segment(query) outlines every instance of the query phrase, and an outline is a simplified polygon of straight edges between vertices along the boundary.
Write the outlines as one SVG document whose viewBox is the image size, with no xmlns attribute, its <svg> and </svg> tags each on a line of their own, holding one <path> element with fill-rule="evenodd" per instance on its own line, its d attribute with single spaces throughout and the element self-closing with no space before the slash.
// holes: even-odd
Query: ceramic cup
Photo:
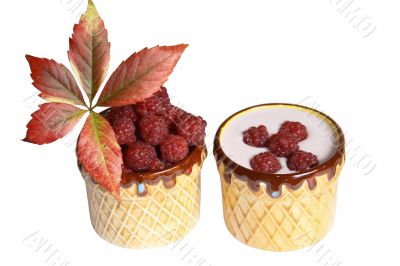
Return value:
<svg viewBox="0 0 400 266">
<path fill-rule="evenodd" d="M 216 134 L 214 145 L 214 154 L 221 180 L 224 219 L 229 232 L 240 241 L 247 245 L 264 250 L 279 251 L 295 250 L 312 245 L 323 238 L 329 231 L 333 223 L 335 214 L 338 178 L 345 161 L 345 144 L 343 132 L 333 119 L 318 111 L 307 107 L 291 104 L 264 104 L 245 109 L 234 114 L 223 123 Z M 233 154 L 228 152 L 223 143 L 242 142 L 242 132 L 228 133 L 229 128 L 241 121 L 246 124 L 253 114 L 256 121 L 258 112 L 262 116 L 265 112 L 265 122 L 268 127 L 268 113 L 272 109 L 271 119 L 280 118 L 290 120 L 290 113 L 299 112 L 300 121 L 315 129 L 309 138 L 311 138 L 317 134 L 325 134 L 332 151 L 328 158 L 316 167 L 302 172 L 281 174 L 262 174 L 251 170 L 249 166 L 242 166 L 237 158 L 242 156 L 246 157 L 246 149 L 243 145 L 243 154 Z M 243 119 L 247 114 L 252 114 L 249 118 Z M 313 145 L 307 144 L 312 150 Z M 286 111 L 279 113 L 281 109 Z M 243 131 L 247 129 L 247 124 Z"/>
<path fill-rule="evenodd" d="M 92 180 L 92 178 L 81 169 L 82 174 L 86 183 L 91 222 L 96 233 L 105 240 L 115 245 L 127 248 L 150 248 L 164 246 L 182 239 L 196 224 L 199 218 L 200 202 L 200 176 L 202 164 L 206 156 L 206 148 L 196 146 L 185 160 L 163 171 L 152 173 L 139 173 L 123 174 L 121 185 L 121 202 L 117 201 L 112 194 L 102 188 Z"/>
</svg>

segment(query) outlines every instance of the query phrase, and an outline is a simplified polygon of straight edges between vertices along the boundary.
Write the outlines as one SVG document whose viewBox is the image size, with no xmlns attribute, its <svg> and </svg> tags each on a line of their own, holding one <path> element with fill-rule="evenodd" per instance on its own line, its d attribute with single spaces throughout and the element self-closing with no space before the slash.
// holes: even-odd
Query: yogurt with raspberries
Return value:
<svg viewBox="0 0 400 266">
<path fill-rule="evenodd" d="M 304 140 L 298 143 L 300 149 L 312 153 L 317 156 L 320 165 L 331 158 L 335 153 L 337 149 L 336 132 L 335 127 L 316 112 L 308 109 L 290 105 L 277 104 L 275 105 L 268 105 L 258 106 L 239 113 L 229 120 L 222 130 L 220 139 L 221 147 L 226 155 L 233 161 L 246 168 L 251 169 L 250 160 L 257 154 L 268 151 L 267 147 L 254 147 L 246 144 L 243 140 L 243 132 L 252 127 L 257 127 L 260 125 L 265 125 L 270 136 L 278 132 L 282 124 L 286 121 L 294 121 L 299 122 L 307 128 L 308 137 Z M 278 157 L 282 168 L 274 174 L 287 174 L 296 172 L 287 168 L 287 159 L 282 157 Z"/>
</svg>

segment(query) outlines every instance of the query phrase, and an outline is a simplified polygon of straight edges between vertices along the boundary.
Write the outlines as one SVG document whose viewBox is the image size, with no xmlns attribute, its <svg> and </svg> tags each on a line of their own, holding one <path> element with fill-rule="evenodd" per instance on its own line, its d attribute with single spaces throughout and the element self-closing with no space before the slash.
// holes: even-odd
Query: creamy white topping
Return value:
<svg viewBox="0 0 400 266">
<path fill-rule="evenodd" d="M 299 143 L 300 149 L 306 151 L 311 152 L 317 156 L 321 165 L 333 156 L 337 148 L 335 131 L 332 125 L 321 116 L 314 112 L 299 108 L 283 105 L 274 105 L 269 106 L 256 107 L 249 110 L 236 116 L 227 123 L 221 134 L 221 146 L 226 155 L 232 160 L 242 166 L 251 169 L 250 164 L 251 158 L 261 152 L 268 151 L 268 148 L 260 148 L 249 146 L 243 142 L 243 132 L 253 126 L 266 125 L 270 136 L 277 133 L 281 125 L 286 121 L 297 121 L 306 126 L 309 138 Z M 277 174 L 294 173 L 286 167 L 286 158 L 279 158 L 282 168 Z"/>
</svg>

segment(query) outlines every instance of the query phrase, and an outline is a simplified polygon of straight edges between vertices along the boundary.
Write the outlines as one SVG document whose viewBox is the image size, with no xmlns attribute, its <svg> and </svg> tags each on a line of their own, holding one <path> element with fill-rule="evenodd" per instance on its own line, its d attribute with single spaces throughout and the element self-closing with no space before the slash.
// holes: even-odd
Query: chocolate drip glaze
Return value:
<svg viewBox="0 0 400 266">
<path fill-rule="evenodd" d="M 176 183 L 176 177 L 183 174 L 189 175 L 192 171 L 193 166 L 196 164 L 201 166 L 203 161 L 207 155 L 207 150 L 205 146 L 199 147 L 196 146 L 192 148 L 191 152 L 186 159 L 168 168 L 158 172 L 148 172 L 136 173 L 122 174 L 121 181 L 121 187 L 128 189 L 134 184 L 137 186 L 138 195 L 143 196 L 147 195 L 148 189 L 146 185 L 155 185 L 162 181 L 165 188 L 170 189 L 174 187 Z M 78 161 L 78 169 L 82 172 L 83 177 L 86 172 L 83 168 Z M 91 180 L 97 184 L 93 179 Z M 142 191 L 139 189 L 142 188 Z"/>
<path fill-rule="evenodd" d="M 203 161 L 207 155 L 207 150 L 204 144 L 203 146 L 196 146 L 192 147 L 189 155 L 184 160 L 165 169 L 161 171 L 157 172 L 150 172 L 132 173 L 122 174 L 121 179 L 121 187 L 128 189 L 134 184 L 136 184 L 139 196 L 143 196 L 147 195 L 148 190 L 146 185 L 155 185 L 162 181 L 165 188 L 170 189 L 174 187 L 176 183 L 176 177 L 183 174 L 191 174 L 193 165 L 197 164 L 197 165 L 201 166 Z M 81 172 L 85 172 L 82 166 L 78 161 L 78 167 Z M 104 116 L 108 110 L 101 112 L 100 114 Z M 139 187 L 141 184 L 143 187 L 143 191 L 139 191 Z M 77 148 L 76 151 L 77 154 Z"/>
<path fill-rule="evenodd" d="M 327 174 L 329 180 L 335 176 L 337 167 L 343 163 L 345 156 L 345 140 L 344 135 L 341 129 L 333 119 L 323 113 L 308 107 L 292 104 L 275 103 L 271 104 L 265 104 L 249 107 L 234 114 L 222 123 L 216 134 L 214 142 L 214 148 L 213 152 L 217 162 L 218 168 L 222 162 L 224 169 L 224 178 L 226 182 L 230 183 L 232 173 L 234 173 L 238 179 L 246 182 L 251 190 L 255 192 L 259 191 L 261 182 L 265 184 L 267 189 L 267 193 L 271 196 L 276 197 L 280 195 L 282 185 L 286 185 L 294 190 L 298 189 L 302 185 L 304 181 L 307 181 L 308 185 L 311 190 L 315 189 L 316 185 L 315 177 L 320 175 Z M 225 154 L 220 141 L 222 130 L 232 119 L 239 114 L 254 108 L 265 106 L 272 106 L 274 105 L 295 106 L 319 115 L 330 122 L 336 135 L 336 143 L 337 149 L 335 153 L 330 159 L 314 168 L 304 171 L 287 174 L 265 174 L 257 172 L 251 169 L 246 168 L 238 164 L 232 160 Z"/>
<path fill-rule="evenodd" d="M 180 162 L 164 170 L 157 172 L 151 172 L 133 173 L 123 174 L 121 180 L 121 186 L 125 188 L 130 188 L 133 184 L 140 185 L 140 184 L 147 185 L 155 185 L 162 181 L 165 187 L 169 189 L 175 186 L 176 182 L 176 177 L 183 174 L 191 174 L 193 165 L 201 165 L 205 155 L 207 154 L 206 147 L 198 147 L 196 146 L 192 148 L 191 152 L 187 158 Z M 144 192 L 138 194 L 141 196 L 147 195 Z"/>
</svg>

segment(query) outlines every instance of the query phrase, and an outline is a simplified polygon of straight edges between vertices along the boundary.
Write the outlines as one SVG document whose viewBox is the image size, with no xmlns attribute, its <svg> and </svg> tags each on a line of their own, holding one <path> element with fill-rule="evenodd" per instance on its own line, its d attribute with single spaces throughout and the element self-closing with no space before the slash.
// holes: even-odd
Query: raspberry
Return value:
<svg viewBox="0 0 400 266">
<path fill-rule="evenodd" d="M 145 100 L 145 102 L 141 102 L 136 104 L 135 106 L 135 110 L 141 117 L 145 116 L 149 114 L 155 114 L 159 115 L 164 113 L 165 112 L 165 108 L 164 107 L 161 103 L 160 99 L 154 96 L 151 97 Z"/>
<path fill-rule="evenodd" d="M 165 105 L 169 105 L 170 103 L 170 99 L 166 88 L 165 87 L 161 87 L 160 91 L 157 92 L 153 95 L 159 98 L 162 102 Z"/>
<path fill-rule="evenodd" d="M 154 172 L 159 171 L 160 171 L 164 170 L 166 166 L 164 162 L 157 158 L 153 160 L 150 165 L 149 170 Z"/>
<path fill-rule="evenodd" d="M 144 102 L 139 102 L 134 105 L 134 109 L 136 113 L 140 116 L 143 116 L 147 115 L 147 110 L 146 103 Z"/>
<path fill-rule="evenodd" d="M 179 119 L 182 116 L 188 113 L 186 112 L 180 108 L 176 106 L 172 105 L 169 105 L 171 106 L 166 107 L 166 111 L 164 115 L 163 113 L 163 117 L 176 123 Z"/>
<path fill-rule="evenodd" d="M 258 172 L 266 174 L 271 174 L 275 173 L 281 169 L 281 165 L 276 155 L 270 152 L 264 152 L 257 155 L 251 159 L 250 164 L 253 170 L 257 171 Z"/>
<path fill-rule="evenodd" d="M 265 147 L 269 135 L 267 129 L 264 125 L 261 125 L 257 127 L 252 127 L 243 133 L 243 141 L 247 144 L 251 146 L 258 147 Z"/>
<path fill-rule="evenodd" d="M 206 135 L 205 130 L 207 124 L 201 117 L 197 117 L 191 114 L 186 114 L 179 117 L 177 127 L 177 131 L 180 136 L 184 137 L 188 144 L 191 146 L 195 145 L 199 146 L 203 145 L 205 136 Z"/>
<path fill-rule="evenodd" d="M 152 162 L 157 156 L 156 152 L 154 147 L 149 144 L 141 142 L 135 142 L 131 144 L 130 144 L 126 150 L 124 154 L 124 159 L 127 165 L 128 166 L 134 171 L 138 172 L 145 171 L 149 170 L 150 167 Z"/>
<path fill-rule="evenodd" d="M 119 118 L 113 122 L 112 126 L 119 144 L 122 145 L 128 144 L 133 142 L 136 140 L 135 131 L 135 127 L 132 121 L 128 118 Z"/>
<path fill-rule="evenodd" d="M 287 157 L 291 155 L 291 154 L 299 149 L 298 143 L 295 137 L 290 134 L 283 131 L 276 134 L 275 134 L 270 137 L 267 142 L 267 146 L 270 151 L 275 154 L 279 157 Z"/>
<path fill-rule="evenodd" d="M 162 115 L 166 120 L 168 124 L 170 131 L 174 131 L 177 123 L 180 119 L 180 117 L 188 113 L 178 107 L 172 105 L 168 105 L 170 106 L 166 107 L 166 112 Z"/>
<path fill-rule="evenodd" d="M 138 119 L 138 118 L 132 106 L 128 105 L 127 106 L 117 107 L 113 107 L 107 110 L 104 115 L 107 120 L 112 124 L 113 124 L 115 120 L 122 118 L 126 118 L 131 119 L 133 123 L 136 123 Z"/>
<path fill-rule="evenodd" d="M 160 116 L 154 115 L 148 115 L 144 117 L 143 118 L 139 124 L 139 129 L 142 137 L 145 142 L 153 145 L 157 145 L 161 143 L 168 135 L 169 134 L 168 125 L 164 118 Z"/>
<path fill-rule="evenodd" d="M 294 152 L 288 160 L 287 165 L 290 170 L 298 171 L 302 171 L 310 169 L 318 165 L 319 163 L 317 158 L 314 154 L 300 150 L 295 152 Z"/>
<path fill-rule="evenodd" d="M 122 167 L 122 173 L 125 174 L 129 174 L 133 172 L 132 169 L 130 169 L 127 165 L 123 164 Z"/>
<path fill-rule="evenodd" d="M 308 134 L 307 135 L 307 130 L 305 126 L 299 122 L 297 122 L 287 121 L 283 123 L 279 130 L 281 132 L 283 131 L 291 134 L 295 137 L 298 142 L 306 139 Z"/>
<path fill-rule="evenodd" d="M 162 157 L 165 161 L 172 163 L 176 163 L 186 158 L 189 152 L 188 144 L 184 138 L 180 136 L 170 134 L 160 145 L 160 149 Z"/>
<path fill-rule="evenodd" d="M 156 92 L 154 95 L 135 105 L 135 110 L 141 117 L 145 116 L 149 114 L 153 114 L 160 115 L 165 114 L 166 110 L 166 109 L 170 104 L 170 102 L 168 94 L 165 88 L 163 86 L 160 91 Z"/>
</svg>

